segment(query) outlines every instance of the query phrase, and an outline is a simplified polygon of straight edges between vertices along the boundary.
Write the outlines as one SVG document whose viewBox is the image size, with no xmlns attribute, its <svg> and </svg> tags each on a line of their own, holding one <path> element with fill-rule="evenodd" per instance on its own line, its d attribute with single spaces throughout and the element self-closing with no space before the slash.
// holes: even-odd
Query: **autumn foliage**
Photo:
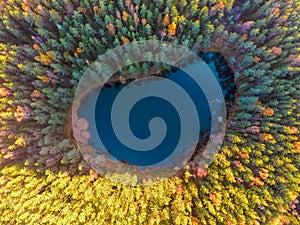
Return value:
<svg viewBox="0 0 300 225">
<path fill-rule="evenodd" d="M 300 0 L 276 1 L 251 0 L 247 1 L 199 1 L 155 0 L 151 1 L 125 0 L 108 1 L 98 0 L 52 0 L 6 0 L 0 2 L 0 212 L 0 224 L 176 224 L 243 224 L 252 225 L 299 224 L 299 217 L 295 209 L 300 187 L 300 139 L 299 104 L 300 82 L 300 53 L 299 42 Z M 170 41 L 199 52 L 213 50 L 221 53 L 234 73 L 237 88 L 234 102 L 226 124 L 226 133 L 221 150 L 210 165 L 197 166 L 197 161 L 184 171 L 182 176 L 169 178 L 155 185 L 132 187 L 110 182 L 91 168 L 82 157 L 71 132 L 65 135 L 64 130 L 67 119 L 67 112 L 72 103 L 76 86 L 89 65 L 108 50 L 120 45 L 143 40 Z M 79 121 L 83 131 L 80 135 L 84 142 L 87 138 L 85 121 Z M 146 71 L 151 66 L 146 61 L 142 66 Z"/>
</svg>

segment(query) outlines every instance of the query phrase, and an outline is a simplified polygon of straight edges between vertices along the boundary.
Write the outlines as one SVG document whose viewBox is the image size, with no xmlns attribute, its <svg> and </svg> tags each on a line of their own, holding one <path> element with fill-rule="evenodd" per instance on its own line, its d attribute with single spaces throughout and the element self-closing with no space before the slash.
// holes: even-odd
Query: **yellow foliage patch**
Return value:
<svg viewBox="0 0 300 225">
<path fill-rule="evenodd" d="M 262 142 L 274 140 L 274 138 L 272 134 L 262 133 L 264 134 L 260 134 L 259 138 L 261 142 L 262 140 Z"/>
<path fill-rule="evenodd" d="M 49 82 L 49 80 L 47 76 L 45 75 L 39 75 L 36 77 L 42 81 L 42 82 L 47 83 Z"/>
<path fill-rule="evenodd" d="M 85 51 L 84 50 L 78 47 L 76 50 L 77 53 L 81 53 Z"/>
<path fill-rule="evenodd" d="M 168 27 L 168 35 L 170 36 L 174 36 L 176 34 L 176 30 L 177 26 L 173 21 Z"/>
<path fill-rule="evenodd" d="M 269 176 L 269 171 L 265 169 L 261 169 L 259 172 L 260 179 L 261 178 L 264 180 L 268 178 Z"/>
<path fill-rule="evenodd" d="M 35 56 L 34 58 L 35 60 L 40 62 L 44 64 L 45 65 L 49 65 L 51 64 L 53 60 L 53 56 L 51 52 L 49 51 L 45 53 L 46 54 L 40 53 L 40 56 Z"/>
<path fill-rule="evenodd" d="M 124 45 L 128 44 L 129 43 L 130 43 L 129 39 L 126 37 L 125 36 L 121 36 L 121 40 Z"/>
<path fill-rule="evenodd" d="M 25 147 L 26 144 L 24 138 L 22 137 L 18 137 L 15 142 L 15 145 L 22 147 Z"/>
<path fill-rule="evenodd" d="M 102 11 L 101 10 L 99 7 L 100 6 L 94 6 L 93 9 L 94 13 L 99 14 L 101 14 Z"/>
<path fill-rule="evenodd" d="M 254 56 L 253 60 L 254 58 L 254 62 L 258 63 L 258 62 L 262 61 L 260 60 L 262 59 L 256 56 Z"/>
<path fill-rule="evenodd" d="M 261 179 L 259 177 L 255 177 L 254 180 L 249 184 L 252 185 L 263 186 L 264 184 L 263 180 L 262 182 Z"/>
<path fill-rule="evenodd" d="M 127 21 L 127 20 L 129 16 L 127 12 L 126 11 L 122 11 L 122 19 L 123 21 Z"/>
<path fill-rule="evenodd" d="M 38 51 L 41 51 L 41 49 L 39 45 L 35 43 L 34 45 L 33 43 L 33 48 Z"/>
</svg>

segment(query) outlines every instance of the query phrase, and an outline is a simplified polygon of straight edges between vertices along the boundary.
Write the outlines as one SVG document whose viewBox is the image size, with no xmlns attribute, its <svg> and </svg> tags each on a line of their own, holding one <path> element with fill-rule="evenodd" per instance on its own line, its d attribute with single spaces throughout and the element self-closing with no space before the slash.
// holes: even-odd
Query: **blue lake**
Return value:
<svg viewBox="0 0 300 225">
<path fill-rule="evenodd" d="M 140 139 L 145 139 L 150 136 L 149 123 L 152 118 L 158 117 L 163 119 L 167 127 L 167 133 L 161 144 L 150 151 L 137 151 L 126 146 L 119 140 L 114 131 L 111 121 L 111 110 L 115 99 L 118 95 L 127 85 L 119 84 L 111 87 L 103 87 L 99 95 L 95 93 L 90 93 L 86 101 L 86 106 L 79 109 L 79 116 L 87 115 L 91 113 L 95 113 L 95 121 L 91 121 L 87 118 L 89 122 L 89 131 L 91 135 L 89 144 L 100 153 L 105 149 L 110 153 L 112 159 L 116 159 L 131 164 L 143 166 L 153 165 L 165 159 L 171 154 L 178 142 L 181 130 L 180 116 L 172 104 L 163 99 L 155 97 L 155 96 L 144 98 L 137 102 L 131 110 L 129 118 L 129 125 L 134 136 Z M 211 124 L 211 114 L 208 102 L 203 92 L 196 82 L 183 71 L 178 68 L 172 72 L 168 72 L 162 75 L 177 84 L 187 91 L 195 106 L 199 117 L 199 121 L 201 128 L 198 141 L 204 133 L 210 130 Z M 232 99 L 233 78 L 232 74 L 228 74 L 229 69 L 226 64 L 220 62 L 220 60 L 224 60 L 218 53 L 205 53 L 200 56 L 207 64 L 220 84 L 224 95 L 226 99 Z M 95 110 L 90 108 L 88 103 L 96 100 Z M 159 79 L 152 82 L 161 82 Z M 100 136 L 102 143 L 99 143 Z M 226 73 L 225 75 L 219 71 Z M 220 66 L 217 69 L 216 65 Z M 195 140 L 191 140 L 193 143 Z"/>
</svg>

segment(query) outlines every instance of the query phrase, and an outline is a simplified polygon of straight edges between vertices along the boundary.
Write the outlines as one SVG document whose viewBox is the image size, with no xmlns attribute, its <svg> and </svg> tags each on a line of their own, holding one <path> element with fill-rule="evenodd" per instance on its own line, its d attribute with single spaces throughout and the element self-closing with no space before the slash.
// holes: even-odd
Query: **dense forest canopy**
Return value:
<svg viewBox="0 0 300 225">
<path fill-rule="evenodd" d="M 0 172 L 0 220 L 2 224 L 218 224 L 299 224 L 299 217 L 295 209 L 296 199 L 300 190 L 300 139 L 300 75 L 300 35 L 299 31 L 300 11 L 300 1 L 251 0 L 247 1 L 203 0 L 118 0 L 114 1 L 102 0 L 5 0 L 0 2 Z M 237 87 L 234 104 L 227 121 L 228 125 L 222 149 L 208 168 L 200 168 L 192 164 L 186 167 L 180 176 L 176 176 L 152 186 L 132 187 L 118 184 L 99 176 L 83 159 L 74 141 L 70 127 L 70 110 L 76 86 L 87 67 L 100 55 L 117 46 L 141 40 L 159 40 L 177 43 L 196 51 L 213 51 L 221 53 L 234 73 L 234 81 Z"/>
</svg>

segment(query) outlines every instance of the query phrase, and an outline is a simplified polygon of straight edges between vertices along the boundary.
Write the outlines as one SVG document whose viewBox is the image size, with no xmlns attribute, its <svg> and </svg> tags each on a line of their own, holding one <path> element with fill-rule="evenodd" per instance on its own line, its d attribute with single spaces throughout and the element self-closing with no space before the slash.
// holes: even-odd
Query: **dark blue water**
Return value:
<svg viewBox="0 0 300 225">
<path fill-rule="evenodd" d="M 99 95 L 97 100 L 95 116 L 96 127 L 99 135 L 104 145 L 117 160 L 129 162 L 132 164 L 144 166 L 153 165 L 167 158 L 173 151 L 176 147 L 181 133 L 181 127 L 180 118 L 175 108 L 167 101 L 163 99 L 155 97 L 150 97 L 144 98 L 137 103 L 131 110 L 129 121 L 130 127 L 134 135 L 140 139 L 144 139 L 150 136 L 150 132 L 148 128 L 149 121 L 154 117 L 158 117 L 163 119 L 167 125 L 168 131 L 165 138 L 161 144 L 153 150 L 147 151 L 136 151 L 125 146 L 119 141 L 114 132 L 111 122 L 111 110 L 113 102 L 115 98 L 126 85 L 121 85 L 116 88 L 104 88 Z M 193 79 L 183 72 L 183 71 L 179 69 L 174 72 L 170 72 L 167 76 L 168 79 L 178 84 L 185 90 L 187 90 L 190 97 L 193 101 L 199 116 L 201 127 L 201 132 L 209 130 L 211 125 L 209 105 L 203 92 Z M 159 80 L 153 82 L 160 82 Z"/>
<path fill-rule="evenodd" d="M 178 142 L 181 130 L 180 117 L 173 106 L 168 102 L 160 98 L 154 97 L 149 97 L 141 99 L 130 111 L 129 123 L 132 132 L 137 138 L 144 139 L 150 136 L 150 132 L 148 126 L 151 119 L 155 117 L 162 118 L 166 124 L 168 129 L 165 137 L 163 141 L 160 145 L 153 149 L 148 151 L 138 151 L 128 148 L 119 141 L 114 132 L 111 121 L 111 109 L 115 98 L 126 85 L 120 84 L 110 87 L 104 87 L 98 96 L 89 95 L 89 98 L 97 98 L 95 110 L 95 123 L 90 122 L 90 130 L 91 135 L 90 142 L 100 155 L 103 150 L 103 146 L 98 145 L 98 134 L 101 138 L 102 143 L 108 151 L 112 159 L 116 159 L 131 164 L 143 166 L 153 165 L 165 159 L 171 154 Z M 191 77 L 187 76 L 181 69 L 177 69 L 172 72 L 168 72 L 163 75 L 165 77 L 181 86 L 187 92 L 196 107 L 199 117 L 199 121 L 201 125 L 201 130 L 199 134 L 199 140 L 205 132 L 210 130 L 211 124 L 211 114 L 207 100 L 204 93 Z M 227 81 L 233 78 L 232 74 L 228 74 L 228 69 L 227 65 L 221 62 L 222 58 L 217 53 L 207 53 L 200 55 L 208 65 L 219 82 L 222 88 L 225 99 L 231 99 L 233 94 L 232 92 L 232 83 Z M 83 111 L 78 114 L 87 114 Z M 219 64 L 219 69 L 215 66 Z M 97 133 L 93 132 L 97 129 Z M 160 82 L 159 80 L 154 82 Z"/>
</svg>

